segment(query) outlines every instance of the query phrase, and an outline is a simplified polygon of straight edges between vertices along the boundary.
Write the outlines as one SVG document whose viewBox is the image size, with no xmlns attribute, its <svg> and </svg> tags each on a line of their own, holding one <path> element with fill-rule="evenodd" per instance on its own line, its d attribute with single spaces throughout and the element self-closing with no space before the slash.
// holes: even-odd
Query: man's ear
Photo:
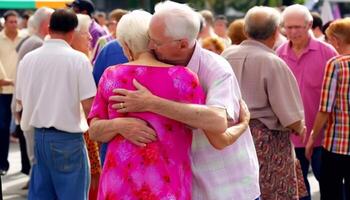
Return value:
<svg viewBox="0 0 350 200">
<path fill-rule="evenodd" d="M 189 43 L 187 39 L 181 39 L 180 42 L 180 48 L 183 49 L 187 49 L 189 47 Z"/>
</svg>

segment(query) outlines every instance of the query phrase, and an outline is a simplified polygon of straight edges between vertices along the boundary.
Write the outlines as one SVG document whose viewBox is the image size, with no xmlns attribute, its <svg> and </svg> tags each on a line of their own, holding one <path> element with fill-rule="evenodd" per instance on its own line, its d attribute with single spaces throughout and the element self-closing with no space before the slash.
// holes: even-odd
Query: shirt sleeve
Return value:
<svg viewBox="0 0 350 200">
<path fill-rule="evenodd" d="M 327 63 L 325 71 L 325 75 L 324 77 L 322 86 L 320 104 L 319 111 L 324 112 L 332 112 L 335 101 L 336 92 L 338 75 L 338 70 L 340 63 L 333 59 Z"/>
<path fill-rule="evenodd" d="M 263 64 L 267 66 L 270 65 L 271 70 L 267 71 L 265 75 L 267 84 L 267 92 L 270 104 L 273 111 L 283 126 L 286 127 L 297 121 L 304 119 L 304 112 L 302 100 L 298 85 L 296 80 L 294 76 L 286 64 L 282 60 L 274 61 L 270 60 L 269 63 Z"/>
<path fill-rule="evenodd" d="M 88 122 L 89 121 L 94 118 L 104 119 L 108 119 L 108 105 L 109 105 L 107 97 L 105 94 L 105 89 L 108 78 L 108 70 L 106 70 L 103 74 L 100 80 L 95 98 L 94 99 L 88 118 Z"/>
<path fill-rule="evenodd" d="M 212 79 L 207 91 L 206 101 L 206 105 L 211 106 L 222 108 L 226 110 L 228 120 L 233 120 L 234 122 L 238 121 L 239 117 L 239 113 L 240 107 L 239 100 L 241 99 L 241 95 L 238 83 L 234 74 L 233 75 L 233 71 L 229 73 L 229 72 L 225 71 L 222 73 L 223 71 L 218 70 L 212 73 L 218 73 L 211 76 Z M 217 68 L 222 67 L 221 65 Z"/>
<path fill-rule="evenodd" d="M 96 86 L 93 79 L 92 72 L 92 67 L 88 59 L 87 58 L 81 63 L 80 70 L 78 75 L 78 79 L 79 95 L 80 100 L 84 100 L 95 96 L 96 92 Z"/>
</svg>

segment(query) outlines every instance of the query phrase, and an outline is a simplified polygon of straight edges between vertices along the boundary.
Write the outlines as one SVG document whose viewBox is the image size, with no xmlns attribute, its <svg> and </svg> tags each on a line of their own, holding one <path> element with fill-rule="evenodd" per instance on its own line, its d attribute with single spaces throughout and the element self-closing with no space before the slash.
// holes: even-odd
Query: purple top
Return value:
<svg viewBox="0 0 350 200">
<path fill-rule="evenodd" d="M 89 28 L 89 31 L 92 37 L 91 44 L 91 48 L 94 49 L 97 41 L 101 36 L 107 35 L 107 32 L 94 20 L 92 20 L 92 22 Z"/>
<path fill-rule="evenodd" d="M 333 47 L 326 43 L 320 41 L 314 38 L 310 37 L 309 43 L 299 58 L 297 57 L 292 49 L 290 42 L 286 42 L 279 47 L 276 52 L 288 65 L 293 73 L 298 83 L 304 106 L 305 119 L 305 123 L 307 128 L 307 141 L 310 135 L 311 130 L 319 107 L 321 91 L 324 73 L 326 64 L 329 59 L 333 57 L 337 54 Z M 297 147 L 305 147 L 306 144 L 303 144 L 301 138 L 293 134 L 291 138 L 296 148 Z M 315 146 L 320 146 L 323 138 L 323 134 L 321 134 L 315 142 Z"/>
</svg>

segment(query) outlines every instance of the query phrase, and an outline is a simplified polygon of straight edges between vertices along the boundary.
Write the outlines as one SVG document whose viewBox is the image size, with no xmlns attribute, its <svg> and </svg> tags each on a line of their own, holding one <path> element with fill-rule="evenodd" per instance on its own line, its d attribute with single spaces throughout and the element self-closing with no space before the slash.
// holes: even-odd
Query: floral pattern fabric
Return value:
<svg viewBox="0 0 350 200">
<path fill-rule="evenodd" d="M 139 147 L 133 144 L 119 135 L 109 142 L 106 159 L 100 179 L 98 199 L 158 200 L 162 199 L 173 200 L 184 200 L 191 199 L 191 188 L 192 178 L 190 158 L 190 154 L 192 138 L 192 132 L 186 125 L 170 119 L 150 112 L 128 113 L 124 114 L 116 112 L 111 106 L 114 102 L 109 102 L 109 97 L 113 95 L 113 89 L 118 88 L 122 88 L 130 90 L 135 90 L 132 81 L 135 79 L 157 96 L 178 102 L 189 103 L 204 104 L 205 96 L 197 77 L 190 71 L 186 68 L 181 66 L 163 67 L 156 67 L 129 65 L 116 65 L 108 68 L 104 73 L 101 78 L 96 96 L 90 113 L 89 118 L 110 119 L 122 117 L 132 117 L 141 119 L 147 122 L 157 133 L 157 141 L 149 144 L 145 147 Z"/>
<path fill-rule="evenodd" d="M 294 154 L 294 149 L 290 137 L 291 131 L 285 131 L 271 130 L 258 120 L 252 119 L 249 124 L 254 141 L 259 162 L 261 195 L 262 200 L 282 199 L 285 200 L 297 200 L 308 195 L 304 182 L 300 165 Z"/>
</svg>

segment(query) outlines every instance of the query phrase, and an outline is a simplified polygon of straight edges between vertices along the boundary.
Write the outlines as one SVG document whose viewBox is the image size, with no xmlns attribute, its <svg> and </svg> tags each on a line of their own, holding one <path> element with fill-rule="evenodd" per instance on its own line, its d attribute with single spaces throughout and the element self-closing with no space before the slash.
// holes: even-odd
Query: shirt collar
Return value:
<svg viewBox="0 0 350 200">
<path fill-rule="evenodd" d="M 6 36 L 4 28 L 0 33 L 0 37 L 10 39 Z M 22 35 L 21 31 L 17 30 L 17 34 L 16 39 L 20 37 L 22 37 L 23 33 Z"/>
<path fill-rule="evenodd" d="M 252 46 L 259 47 L 274 54 L 275 54 L 275 51 L 264 44 L 258 41 L 250 39 L 246 39 L 248 40 L 244 40 L 241 44 L 241 45 Z"/>
<path fill-rule="evenodd" d="M 48 39 L 44 42 L 47 44 L 52 44 L 61 46 L 70 47 L 71 47 L 67 42 L 62 39 Z"/>
<path fill-rule="evenodd" d="M 309 52 L 307 51 L 316 50 L 318 49 L 318 45 L 317 44 L 316 39 L 312 38 L 314 37 L 309 36 L 309 40 L 308 44 L 305 49 L 303 53 L 303 54 Z M 283 50 L 282 54 L 288 56 L 286 55 L 291 55 L 290 53 L 292 52 L 291 41 L 288 41 L 288 44 L 287 44 L 285 49 Z"/>
<path fill-rule="evenodd" d="M 201 47 L 199 43 L 197 41 L 195 44 L 194 51 L 190 60 L 188 64 L 187 65 L 188 68 L 193 72 L 197 74 L 199 70 L 200 59 L 201 55 Z"/>
</svg>

